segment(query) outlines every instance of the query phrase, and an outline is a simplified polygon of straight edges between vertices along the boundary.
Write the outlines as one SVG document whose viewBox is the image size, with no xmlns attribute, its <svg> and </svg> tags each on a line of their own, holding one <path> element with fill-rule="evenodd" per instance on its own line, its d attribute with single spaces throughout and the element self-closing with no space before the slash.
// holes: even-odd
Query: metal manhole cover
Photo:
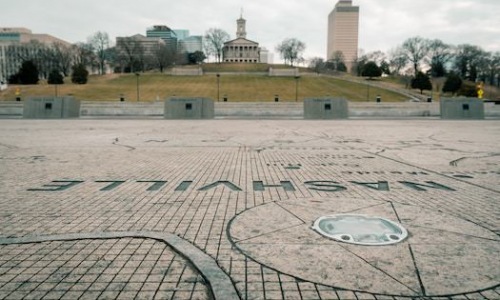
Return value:
<svg viewBox="0 0 500 300">
<path fill-rule="evenodd" d="M 340 214 L 338 215 L 323 216 L 315 220 L 312 228 L 324 236 L 331 238 L 335 240 L 347 243 L 365 245 L 385 245 L 397 243 L 402 241 L 407 237 L 408 233 L 401 225 L 383 218 L 352 214 Z"/>
</svg>

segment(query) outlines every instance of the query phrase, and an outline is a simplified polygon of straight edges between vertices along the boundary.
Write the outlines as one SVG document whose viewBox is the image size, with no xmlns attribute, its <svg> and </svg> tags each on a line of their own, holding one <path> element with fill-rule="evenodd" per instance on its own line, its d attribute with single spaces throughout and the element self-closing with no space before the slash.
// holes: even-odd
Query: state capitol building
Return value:
<svg viewBox="0 0 500 300">
<path fill-rule="evenodd" d="M 259 43 L 246 39 L 246 21 L 241 15 L 237 22 L 237 26 L 236 39 L 224 43 L 223 52 L 223 61 L 226 62 L 249 63 L 260 63 L 261 48 L 259 47 Z"/>
</svg>

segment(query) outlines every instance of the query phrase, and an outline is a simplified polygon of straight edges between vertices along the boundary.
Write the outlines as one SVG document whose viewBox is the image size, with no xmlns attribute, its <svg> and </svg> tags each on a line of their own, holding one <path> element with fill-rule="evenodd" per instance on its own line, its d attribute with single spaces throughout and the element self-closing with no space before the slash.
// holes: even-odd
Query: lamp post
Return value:
<svg viewBox="0 0 500 300">
<path fill-rule="evenodd" d="M 221 101 L 219 100 L 220 98 L 220 74 L 218 73 L 216 74 L 217 78 L 217 102 Z"/>
<path fill-rule="evenodd" d="M 296 94 L 295 92 L 295 102 L 299 101 L 298 100 L 298 85 L 300 77 L 301 76 L 295 76 L 296 89 L 295 90 Z"/>
<path fill-rule="evenodd" d="M 367 82 L 367 101 L 369 101 L 370 95 L 370 85 L 368 81 Z"/>
<path fill-rule="evenodd" d="M 140 98 L 139 85 L 139 79 L 140 75 L 137 71 L 137 73 L 135 73 L 136 77 L 136 81 L 137 93 L 137 101 L 138 103 Z"/>
</svg>

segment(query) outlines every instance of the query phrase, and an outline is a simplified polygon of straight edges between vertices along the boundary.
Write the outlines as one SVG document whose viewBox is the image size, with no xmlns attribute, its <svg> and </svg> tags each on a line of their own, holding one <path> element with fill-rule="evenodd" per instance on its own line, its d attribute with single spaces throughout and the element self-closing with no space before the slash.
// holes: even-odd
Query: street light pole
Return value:
<svg viewBox="0 0 500 300">
<path fill-rule="evenodd" d="M 138 103 L 140 98 L 139 85 L 139 79 L 140 75 L 137 71 L 137 73 L 135 73 L 137 81 L 136 80 L 137 86 L 137 101 Z"/>
<path fill-rule="evenodd" d="M 220 98 L 220 75 L 218 72 L 216 76 L 217 76 L 217 102 L 221 101 L 219 100 Z"/>
<path fill-rule="evenodd" d="M 367 101 L 369 101 L 370 89 L 370 85 L 367 80 Z"/>
<path fill-rule="evenodd" d="M 295 100 L 297 103 L 298 99 L 298 84 L 300 77 L 301 76 L 295 76 L 296 83 L 296 87 Z"/>
</svg>

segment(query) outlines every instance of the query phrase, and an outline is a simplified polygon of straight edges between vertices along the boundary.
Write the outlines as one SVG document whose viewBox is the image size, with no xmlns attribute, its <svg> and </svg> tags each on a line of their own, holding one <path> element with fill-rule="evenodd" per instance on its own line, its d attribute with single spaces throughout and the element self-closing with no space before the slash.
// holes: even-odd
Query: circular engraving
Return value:
<svg viewBox="0 0 500 300">
<path fill-rule="evenodd" d="M 322 216 L 315 221 L 312 229 L 327 237 L 331 238 L 338 241 L 362 245 L 387 245 L 400 242 L 408 236 L 406 229 L 396 223 L 386 219 L 377 217 L 373 217 L 362 215 L 344 214 L 342 215 Z"/>
<path fill-rule="evenodd" d="M 265 266 L 302 280 L 347 290 L 365 292 L 380 295 L 415 297 L 444 296 L 481 291 L 498 286 L 500 282 L 500 238 L 494 232 L 466 220 L 431 209 L 383 201 L 351 198 L 290 200 L 269 203 L 249 209 L 234 217 L 229 224 L 229 236 L 234 246 L 248 257 Z M 350 216 L 361 216 L 370 229 L 361 226 L 355 230 L 348 226 L 343 230 L 336 231 L 338 224 L 347 225 Z M 365 233 L 369 234 L 360 240 L 368 241 L 384 239 L 388 244 L 381 246 L 364 246 L 353 243 Z M 323 227 L 327 232 L 338 234 L 338 239 L 328 238 L 311 229 L 315 223 L 317 228 Z"/>
</svg>

